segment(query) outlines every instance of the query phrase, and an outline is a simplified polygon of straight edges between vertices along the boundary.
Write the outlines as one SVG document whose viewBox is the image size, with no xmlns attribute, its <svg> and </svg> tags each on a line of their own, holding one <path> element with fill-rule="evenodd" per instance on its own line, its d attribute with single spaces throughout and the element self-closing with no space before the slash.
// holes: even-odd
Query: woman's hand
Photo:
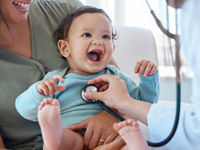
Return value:
<svg viewBox="0 0 200 150">
<path fill-rule="evenodd" d="M 117 136 L 118 135 L 116 131 L 113 128 L 113 123 L 120 121 L 118 120 L 110 114 L 105 111 L 102 111 L 102 112 L 93 117 L 90 118 L 84 121 L 73 125 L 68 127 L 69 129 L 74 130 L 79 130 L 86 129 L 86 131 L 84 137 L 84 142 L 86 146 L 90 149 L 93 149 L 98 146 L 112 142 Z"/>
</svg>

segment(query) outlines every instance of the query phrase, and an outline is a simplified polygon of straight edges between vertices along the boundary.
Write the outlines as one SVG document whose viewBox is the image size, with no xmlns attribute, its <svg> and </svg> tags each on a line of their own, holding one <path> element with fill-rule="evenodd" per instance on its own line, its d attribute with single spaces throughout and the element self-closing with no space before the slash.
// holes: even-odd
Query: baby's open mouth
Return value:
<svg viewBox="0 0 200 150">
<path fill-rule="evenodd" d="M 93 50 L 87 53 L 87 55 L 88 59 L 92 61 L 100 61 L 101 59 L 101 57 L 103 53 L 101 50 Z"/>
</svg>

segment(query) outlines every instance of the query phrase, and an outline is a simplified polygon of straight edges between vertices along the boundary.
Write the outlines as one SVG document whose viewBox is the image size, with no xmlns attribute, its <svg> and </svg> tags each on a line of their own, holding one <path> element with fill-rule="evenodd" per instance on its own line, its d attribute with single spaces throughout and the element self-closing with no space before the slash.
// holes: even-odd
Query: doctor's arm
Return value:
<svg viewBox="0 0 200 150">
<path fill-rule="evenodd" d="M 107 105 L 118 110 L 118 113 L 122 116 L 126 118 L 132 118 L 140 121 L 147 125 L 148 123 L 148 127 L 152 141 L 160 142 L 168 136 L 171 131 L 174 122 L 175 112 L 174 107 L 167 106 L 158 104 L 150 104 L 146 102 L 139 101 L 132 99 L 129 95 L 125 84 L 123 80 L 118 77 L 109 75 L 103 75 L 89 81 L 89 84 L 101 84 L 105 83 L 109 84 L 108 89 L 102 92 L 91 92 L 85 93 L 84 97 L 93 99 L 97 99 L 103 101 Z M 182 107 L 180 115 L 180 119 L 178 128 L 175 135 L 169 144 L 165 145 L 166 149 L 181 149 L 185 146 L 185 149 L 198 149 L 200 145 L 199 143 L 200 129 L 200 124 L 199 117 L 200 112 L 194 109 L 190 109 Z"/>
</svg>

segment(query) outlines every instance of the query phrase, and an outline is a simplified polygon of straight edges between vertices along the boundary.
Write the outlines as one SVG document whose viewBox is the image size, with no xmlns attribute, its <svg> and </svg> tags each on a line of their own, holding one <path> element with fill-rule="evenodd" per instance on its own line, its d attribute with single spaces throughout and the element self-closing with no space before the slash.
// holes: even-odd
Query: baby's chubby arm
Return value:
<svg viewBox="0 0 200 150">
<path fill-rule="evenodd" d="M 64 86 L 59 86 L 57 85 L 57 81 L 60 80 L 62 82 L 64 82 L 64 78 L 60 75 L 55 75 L 51 78 L 47 78 L 41 81 L 37 84 L 37 91 L 41 94 L 47 96 L 53 96 L 53 94 L 57 93 L 55 92 L 60 92 L 66 89 L 65 88 Z"/>
<path fill-rule="evenodd" d="M 159 82 L 159 76 L 157 70 L 157 66 L 151 62 L 147 60 L 143 60 L 138 62 L 137 63 L 135 67 L 135 73 L 138 73 L 140 77 L 140 82 L 139 86 L 140 92 L 139 90 L 140 99 L 142 99 L 144 101 L 151 102 L 149 103 L 154 103 L 158 101 L 159 93 L 160 89 Z"/>
<path fill-rule="evenodd" d="M 57 83 L 58 80 L 64 81 L 63 77 L 59 76 L 61 75 L 56 75 L 52 73 L 48 73 L 42 81 L 39 81 L 31 85 L 27 90 L 22 93 L 16 98 L 15 105 L 17 110 L 20 115 L 26 119 L 33 121 L 37 121 L 37 113 L 38 107 L 40 106 L 41 100 L 42 102 L 44 98 L 51 96 L 53 96 L 54 93 L 64 90 L 66 88 L 63 86 L 58 86 Z"/>
</svg>

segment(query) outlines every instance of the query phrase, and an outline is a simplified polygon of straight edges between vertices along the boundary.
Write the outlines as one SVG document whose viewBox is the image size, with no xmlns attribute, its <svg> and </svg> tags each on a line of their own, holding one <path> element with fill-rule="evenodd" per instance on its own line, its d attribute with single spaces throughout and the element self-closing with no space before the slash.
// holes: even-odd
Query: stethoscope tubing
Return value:
<svg viewBox="0 0 200 150">
<path fill-rule="evenodd" d="M 110 109 L 105 105 L 106 104 L 100 101 L 97 101 L 98 104 L 106 111 L 118 119 L 118 120 L 122 121 L 126 120 L 125 119 Z"/>
<path fill-rule="evenodd" d="M 179 121 L 180 116 L 181 102 L 181 84 L 179 83 L 178 82 L 176 86 L 177 90 L 176 88 L 177 92 L 176 99 L 177 99 L 176 106 L 176 111 L 174 124 L 172 130 L 171 130 L 169 135 L 163 140 L 159 142 L 157 142 L 147 141 L 147 144 L 152 147 L 160 147 L 168 143 L 173 137 L 177 129 Z"/>
<path fill-rule="evenodd" d="M 174 0 L 175 7 L 176 13 L 176 33 L 175 35 L 170 33 L 170 32 L 163 27 L 160 21 L 156 16 L 154 12 L 151 8 L 148 2 L 148 0 L 146 0 L 146 2 L 150 10 L 152 15 L 155 20 L 155 21 L 163 33 L 169 37 L 170 38 L 174 39 L 176 43 L 176 93 L 177 91 L 176 100 L 176 111 L 174 124 L 172 129 L 168 136 L 163 140 L 159 142 L 153 142 L 147 141 L 148 145 L 154 147 L 160 147 L 167 144 L 173 137 L 177 129 L 179 121 L 180 116 L 181 102 L 181 91 L 180 74 L 179 72 L 180 68 L 180 59 L 179 52 L 180 50 L 178 36 L 177 36 L 178 31 L 177 10 L 178 1 Z M 168 2 L 168 0 L 167 0 L 167 4 Z"/>
</svg>

